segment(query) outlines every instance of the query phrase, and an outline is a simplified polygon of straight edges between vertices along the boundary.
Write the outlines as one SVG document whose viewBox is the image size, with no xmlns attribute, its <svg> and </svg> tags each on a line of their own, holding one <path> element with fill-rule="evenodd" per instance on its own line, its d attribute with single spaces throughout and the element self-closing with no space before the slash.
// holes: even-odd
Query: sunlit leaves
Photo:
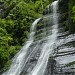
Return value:
<svg viewBox="0 0 75 75">
<path fill-rule="evenodd" d="M 72 11 L 72 18 L 75 23 L 75 6 L 73 6 Z"/>
</svg>

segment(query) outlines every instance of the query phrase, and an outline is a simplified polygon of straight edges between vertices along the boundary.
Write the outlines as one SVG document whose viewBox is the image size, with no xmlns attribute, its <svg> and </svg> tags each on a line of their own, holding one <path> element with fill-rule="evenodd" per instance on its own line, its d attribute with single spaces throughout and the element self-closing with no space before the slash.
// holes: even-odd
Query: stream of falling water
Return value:
<svg viewBox="0 0 75 75">
<path fill-rule="evenodd" d="M 35 36 L 36 25 L 41 18 L 39 18 L 35 20 L 32 24 L 30 32 L 29 39 L 28 40 L 20 51 L 13 59 L 12 65 L 11 65 L 10 69 L 6 72 L 1 75 L 19 75 L 23 69 L 25 61 L 26 61 L 27 57 L 28 50 L 29 46 L 33 43 L 34 34 Z"/>
<path fill-rule="evenodd" d="M 54 45 L 56 42 L 57 35 L 58 29 L 57 30 L 58 26 L 58 16 L 57 12 L 58 6 L 58 1 L 54 1 L 51 5 L 51 6 L 53 10 L 53 22 L 52 31 L 52 35 L 50 35 L 47 39 L 47 41 L 44 45 L 42 51 L 41 49 L 41 53 L 40 56 L 36 65 L 33 69 L 28 75 L 44 75 L 44 72 L 46 68 L 49 56 L 52 52 L 54 47 Z"/>
<path fill-rule="evenodd" d="M 40 55 L 37 62 L 34 67 L 33 67 L 31 71 L 29 71 L 26 75 L 44 75 L 44 73 L 46 69 L 49 57 L 49 56 L 52 52 L 54 48 L 54 46 L 56 42 L 58 29 L 58 12 L 57 14 L 58 6 L 58 1 L 54 1 L 51 5 L 52 11 L 53 9 L 52 16 L 52 23 L 53 23 L 51 31 L 49 29 L 49 31 L 53 33 L 51 34 L 45 39 L 46 41 L 46 43 L 42 43 L 42 46 Z M 30 54 L 28 54 L 28 50 L 30 50 L 28 48 L 30 47 L 34 40 L 34 37 L 36 29 L 36 25 L 41 18 L 39 18 L 35 20 L 31 27 L 31 30 L 28 41 L 26 43 L 20 51 L 14 58 L 12 64 L 10 68 L 7 72 L 6 72 L 1 75 L 20 75 L 20 74 L 23 70 L 25 66 L 25 62 L 26 64 L 32 53 L 34 56 L 36 50 L 36 52 L 37 52 L 36 48 L 37 47 L 38 47 L 39 44 L 38 42 L 38 45 L 36 45 L 36 47 L 35 47 L 34 48 Z M 24 75 L 26 74 L 22 74 Z M 34 54 L 33 53 L 34 51 Z"/>
</svg>

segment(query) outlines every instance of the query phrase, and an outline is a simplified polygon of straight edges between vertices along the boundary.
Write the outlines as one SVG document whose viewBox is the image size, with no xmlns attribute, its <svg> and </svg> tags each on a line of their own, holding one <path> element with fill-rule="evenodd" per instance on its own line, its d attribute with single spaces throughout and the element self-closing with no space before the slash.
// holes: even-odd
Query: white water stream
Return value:
<svg viewBox="0 0 75 75">
<path fill-rule="evenodd" d="M 32 44 L 33 42 L 34 44 L 35 37 L 34 37 L 36 30 L 36 26 L 39 21 L 41 18 L 36 19 L 33 23 L 31 27 L 30 35 L 29 36 L 28 40 L 21 50 L 20 51 L 14 58 L 11 66 L 9 70 L 3 74 L 1 75 L 20 75 L 23 70 L 24 70 L 24 68 L 27 73 L 25 74 L 25 72 L 21 75 L 44 75 L 45 72 L 47 67 L 49 56 L 52 55 L 53 51 L 55 47 L 56 44 L 56 47 L 60 46 L 67 43 L 75 40 L 75 35 L 70 35 L 67 37 L 63 39 L 59 39 L 57 40 L 58 35 L 59 37 L 58 33 L 59 35 L 58 30 L 59 30 L 58 27 L 58 16 L 59 18 L 58 11 L 58 0 L 53 2 L 52 2 L 51 6 L 50 4 L 52 12 L 49 16 L 49 12 L 48 14 L 48 15 L 43 18 L 48 19 L 48 23 L 50 24 L 49 19 L 51 19 L 52 23 L 51 21 L 52 25 L 50 31 L 48 28 L 47 32 L 48 30 L 48 35 L 46 35 L 46 26 L 45 25 L 44 35 L 45 36 L 40 40 L 37 40 L 38 41 L 36 45 L 33 45 L 33 49 L 32 47 L 31 50 L 30 54 L 28 54 L 28 50 L 29 48 Z M 75 55 L 65 55 L 67 56 L 63 56 L 55 58 L 56 61 L 60 64 L 66 64 L 71 62 L 75 60 Z M 66 51 L 74 51 L 75 48 L 73 47 L 67 47 L 63 46 L 65 47 L 61 49 L 57 52 L 63 52 L 61 51 L 65 52 L 64 54 L 67 54 Z M 37 55 L 36 53 L 38 52 L 39 55 L 39 53 L 38 50 L 40 50 L 40 54 L 38 58 L 39 59 L 35 59 L 38 61 L 36 61 L 33 59 L 36 58 L 35 54 Z M 29 62 L 32 58 L 33 60 L 33 62 Z M 44 19 L 44 26 L 46 23 L 46 22 Z M 42 39 L 42 41 L 46 40 L 44 41 L 46 42 L 41 42 Z M 62 54 L 58 54 L 61 55 L 62 55 Z M 49 9 L 47 10 L 49 11 Z"/>
<path fill-rule="evenodd" d="M 28 75 L 43 75 L 46 68 L 49 56 L 51 54 L 54 47 L 54 45 L 56 42 L 57 35 L 58 29 L 57 30 L 58 26 L 58 17 L 57 13 L 58 5 L 58 1 L 54 1 L 51 5 L 51 6 L 53 9 L 53 23 L 54 25 L 52 27 L 52 35 L 48 36 L 47 41 L 43 46 L 43 48 L 42 48 L 40 56 L 36 65 L 33 69 Z"/>
<path fill-rule="evenodd" d="M 36 26 L 38 22 L 41 18 L 36 19 L 33 23 L 32 22 L 31 30 L 28 41 L 27 41 L 23 47 L 20 51 L 13 59 L 12 64 L 9 70 L 3 74 L 1 75 L 19 75 L 23 69 L 24 65 L 25 62 L 27 58 L 27 54 L 29 46 L 33 43 L 33 39 L 35 34 Z"/>
</svg>

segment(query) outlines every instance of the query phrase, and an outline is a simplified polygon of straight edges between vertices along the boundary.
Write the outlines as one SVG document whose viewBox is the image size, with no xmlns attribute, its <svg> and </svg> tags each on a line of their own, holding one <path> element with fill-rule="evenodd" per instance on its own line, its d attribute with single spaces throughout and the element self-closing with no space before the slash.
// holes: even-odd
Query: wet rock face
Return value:
<svg viewBox="0 0 75 75">
<path fill-rule="evenodd" d="M 36 58 L 32 58 L 31 60 L 30 58 L 30 63 L 38 60 Z"/>
<path fill-rule="evenodd" d="M 58 29 L 59 27 L 58 34 L 62 34 L 59 36 L 58 36 L 57 40 L 58 38 L 57 45 L 59 40 L 61 42 L 63 39 L 63 42 L 59 44 L 61 45 L 59 46 L 54 50 L 58 52 L 57 53 L 55 52 L 56 53 L 58 57 L 55 58 L 57 59 L 50 59 L 48 62 L 48 64 L 44 75 L 75 75 L 75 65 L 74 67 L 75 63 L 75 59 L 74 61 L 75 53 L 75 43 L 74 45 L 75 41 L 75 37 L 74 39 L 75 35 L 72 34 L 71 36 L 69 32 L 68 33 L 69 29 L 68 26 L 69 28 L 69 23 L 68 25 L 69 21 L 69 17 L 68 19 L 69 15 L 69 12 L 68 5 L 69 0 L 60 0 L 59 3 L 59 11 L 58 11 L 60 14 L 59 21 L 59 25 Z M 60 64 L 62 63 L 67 63 L 65 64 Z M 65 65 L 70 65 L 68 67 Z M 73 57 L 73 61 L 72 59 Z M 69 60 L 70 59 L 72 60 Z M 72 63 L 69 63 L 70 62 Z"/>
<path fill-rule="evenodd" d="M 49 59 L 46 70 L 44 75 L 54 75 L 56 64 L 56 60 L 52 58 L 49 58 Z"/>
</svg>

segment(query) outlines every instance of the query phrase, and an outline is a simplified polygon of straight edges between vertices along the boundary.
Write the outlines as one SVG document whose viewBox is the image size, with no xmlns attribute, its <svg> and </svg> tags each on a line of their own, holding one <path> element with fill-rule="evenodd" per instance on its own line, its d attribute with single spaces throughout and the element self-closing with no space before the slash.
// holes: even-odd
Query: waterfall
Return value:
<svg viewBox="0 0 75 75">
<path fill-rule="evenodd" d="M 67 30 L 65 33 L 64 28 L 66 25 L 64 27 L 63 23 L 64 24 L 62 21 L 63 24 L 59 23 L 58 24 L 58 20 L 59 22 L 64 18 L 59 19 L 57 18 L 61 17 L 61 13 L 59 17 L 58 9 L 61 10 L 58 7 L 58 1 L 60 4 L 59 0 L 53 0 L 55 1 L 51 3 L 53 4 L 48 5 L 46 9 L 44 10 L 42 18 L 43 19 L 39 18 L 37 19 L 32 23 L 29 36 L 28 39 L 28 40 L 22 48 L 15 56 L 13 59 L 11 66 L 12 67 L 8 68 L 10 69 L 1 75 L 61 75 L 59 74 L 64 75 L 69 75 L 67 74 L 74 75 L 75 75 L 75 64 L 72 63 L 75 63 L 75 34 L 69 34 L 69 33 Z"/>
<path fill-rule="evenodd" d="M 34 22 L 33 22 L 30 30 L 30 34 L 28 40 L 23 47 L 19 52 L 20 53 L 17 53 L 15 57 L 13 59 L 12 64 L 9 70 L 3 74 L 1 75 L 19 75 L 21 72 L 24 66 L 24 64 L 26 61 L 28 54 L 27 56 L 29 46 L 32 44 L 34 39 L 33 39 L 35 34 L 36 26 L 38 22 L 41 18 L 36 19 Z"/>
<path fill-rule="evenodd" d="M 51 21 L 52 26 L 51 24 L 51 31 L 49 28 L 47 31 L 48 31 L 48 35 L 46 34 L 46 30 L 45 29 L 44 31 L 44 35 L 42 39 L 41 40 L 37 40 L 37 43 L 35 43 L 34 42 L 35 38 L 34 37 L 36 29 L 36 26 L 38 22 L 41 18 L 36 19 L 32 25 L 30 30 L 30 34 L 28 40 L 20 51 L 14 58 L 11 66 L 9 70 L 3 74 L 1 75 L 44 75 L 44 73 L 46 70 L 47 65 L 49 57 L 52 53 L 54 49 L 54 47 L 56 43 L 58 28 L 58 11 L 57 13 L 58 7 L 58 1 L 54 1 L 50 6 L 52 9 L 51 8 L 52 12 L 52 13 L 49 17 L 49 14 L 47 18 L 48 19 L 45 19 L 49 21 L 50 18 L 52 22 Z M 33 60 L 36 60 L 32 63 L 30 62 L 33 57 Z M 50 22 L 49 23 L 48 25 L 50 25 Z M 33 43 L 35 44 L 34 46 Z M 44 17 L 46 18 L 46 16 Z M 44 24 L 46 24 L 45 22 Z M 49 13 L 49 10 L 48 11 Z M 46 26 L 45 27 L 46 29 Z M 31 47 L 32 46 L 34 47 Z"/>
<path fill-rule="evenodd" d="M 54 1 L 51 5 L 51 6 L 53 10 L 53 22 L 52 31 L 52 35 L 49 35 L 47 38 L 46 42 L 43 46 L 43 48 L 42 48 L 40 56 L 37 62 L 37 63 L 33 69 L 28 75 L 44 75 L 44 72 L 46 68 L 49 56 L 52 52 L 54 48 L 54 46 L 56 42 L 57 35 L 58 29 L 57 30 L 58 26 L 58 16 L 57 12 L 58 6 L 58 1 Z"/>
</svg>

